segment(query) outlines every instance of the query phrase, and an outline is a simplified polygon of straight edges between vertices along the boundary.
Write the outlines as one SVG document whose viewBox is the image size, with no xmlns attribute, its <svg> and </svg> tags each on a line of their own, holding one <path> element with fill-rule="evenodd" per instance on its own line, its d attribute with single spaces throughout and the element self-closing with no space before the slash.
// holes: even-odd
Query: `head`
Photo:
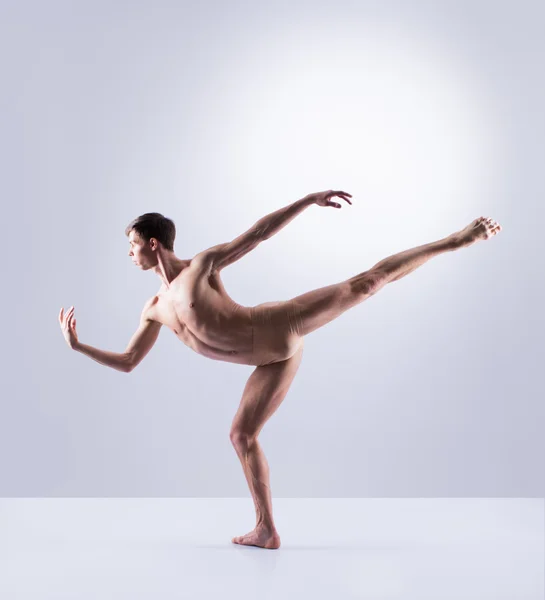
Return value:
<svg viewBox="0 0 545 600">
<path fill-rule="evenodd" d="M 145 269 L 148 269 L 157 265 L 158 261 L 157 252 L 161 253 L 165 257 L 174 254 L 173 248 L 176 231 L 174 222 L 159 213 L 146 213 L 133 220 L 126 228 L 125 233 L 129 239 L 129 255 L 134 262 Z"/>
</svg>

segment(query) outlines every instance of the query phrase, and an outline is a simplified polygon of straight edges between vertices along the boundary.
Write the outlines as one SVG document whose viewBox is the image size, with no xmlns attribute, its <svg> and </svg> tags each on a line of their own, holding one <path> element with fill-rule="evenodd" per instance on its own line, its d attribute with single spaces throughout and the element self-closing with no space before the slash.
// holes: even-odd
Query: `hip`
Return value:
<svg viewBox="0 0 545 600">
<path fill-rule="evenodd" d="M 250 312 L 253 334 L 253 362 L 258 366 L 286 360 L 292 356 L 303 343 L 301 314 L 297 305 L 293 300 L 262 303 L 250 308 Z"/>
</svg>

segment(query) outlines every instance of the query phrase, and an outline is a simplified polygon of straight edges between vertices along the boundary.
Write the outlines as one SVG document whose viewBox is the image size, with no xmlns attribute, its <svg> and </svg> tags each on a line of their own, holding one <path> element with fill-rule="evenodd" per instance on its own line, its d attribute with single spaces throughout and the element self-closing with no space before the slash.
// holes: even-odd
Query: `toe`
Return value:
<svg viewBox="0 0 545 600">
<path fill-rule="evenodd" d="M 245 542 L 245 538 L 246 536 L 242 535 L 244 536 L 238 536 L 234 537 L 232 541 L 237 544 L 244 544 Z"/>
</svg>

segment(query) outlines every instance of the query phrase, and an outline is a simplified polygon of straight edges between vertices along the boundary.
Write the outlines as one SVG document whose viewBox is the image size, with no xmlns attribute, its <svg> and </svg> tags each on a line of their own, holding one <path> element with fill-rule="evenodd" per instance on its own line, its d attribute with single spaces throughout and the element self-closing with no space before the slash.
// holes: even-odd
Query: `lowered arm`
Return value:
<svg viewBox="0 0 545 600">
<path fill-rule="evenodd" d="M 141 314 L 139 326 L 137 330 L 133 335 L 126 348 L 125 353 L 128 363 L 128 372 L 132 371 L 143 359 L 148 353 L 156 342 L 162 326 L 162 323 L 152 320 L 148 318 L 149 310 L 154 300 L 153 298 L 146 303 Z"/>
<path fill-rule="evenodd" d="M 149 351 L 157 339 L 162 324 L 147 318 L 148 310 L 153 302 L 152 298 L 145 305 L 140 318 L 140 323 L 138 329 L 132 337 L 124 353 L 118 353 L 102 350 L 79 342 L 73 346 L 75 350 L 89 357 L 103 365 L 113 368 L 119 371 L 127 373 L 131 371 L 139 364 Z"/>
</svg>

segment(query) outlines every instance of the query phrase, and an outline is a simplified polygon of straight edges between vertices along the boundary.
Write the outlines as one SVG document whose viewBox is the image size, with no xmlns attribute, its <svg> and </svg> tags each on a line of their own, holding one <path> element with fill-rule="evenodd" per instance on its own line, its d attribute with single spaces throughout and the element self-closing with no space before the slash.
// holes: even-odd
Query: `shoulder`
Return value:
<svg viewBox="0 0 545 600">
<path fill-rule="evenodd" d="M 196 254 L 191 260 L 191 266 L 195 266 L 198 270 L 205 270 L 208 272 L 212 272 L 215 261 L 220 254 L 225 244 L 220 244 L 208 248 Z"/>
<path fill-rule="evenodd" d="M 153 308 L 159 299 L 159 294 L 162 288 L 160 288 L 159 292 L 147 300 L 145 303 L 141 313 L 141 321 L 151 321 L 155 320 L 153 310 Z"/>
<path fill-rule="evenodd" d="M 214 258 L 223 248 L 227 244 L 217 244 L 198 253 L 191 259 L 191 264 L 195 261 L 200 262 L 205 262 Z"/>
</svg>

